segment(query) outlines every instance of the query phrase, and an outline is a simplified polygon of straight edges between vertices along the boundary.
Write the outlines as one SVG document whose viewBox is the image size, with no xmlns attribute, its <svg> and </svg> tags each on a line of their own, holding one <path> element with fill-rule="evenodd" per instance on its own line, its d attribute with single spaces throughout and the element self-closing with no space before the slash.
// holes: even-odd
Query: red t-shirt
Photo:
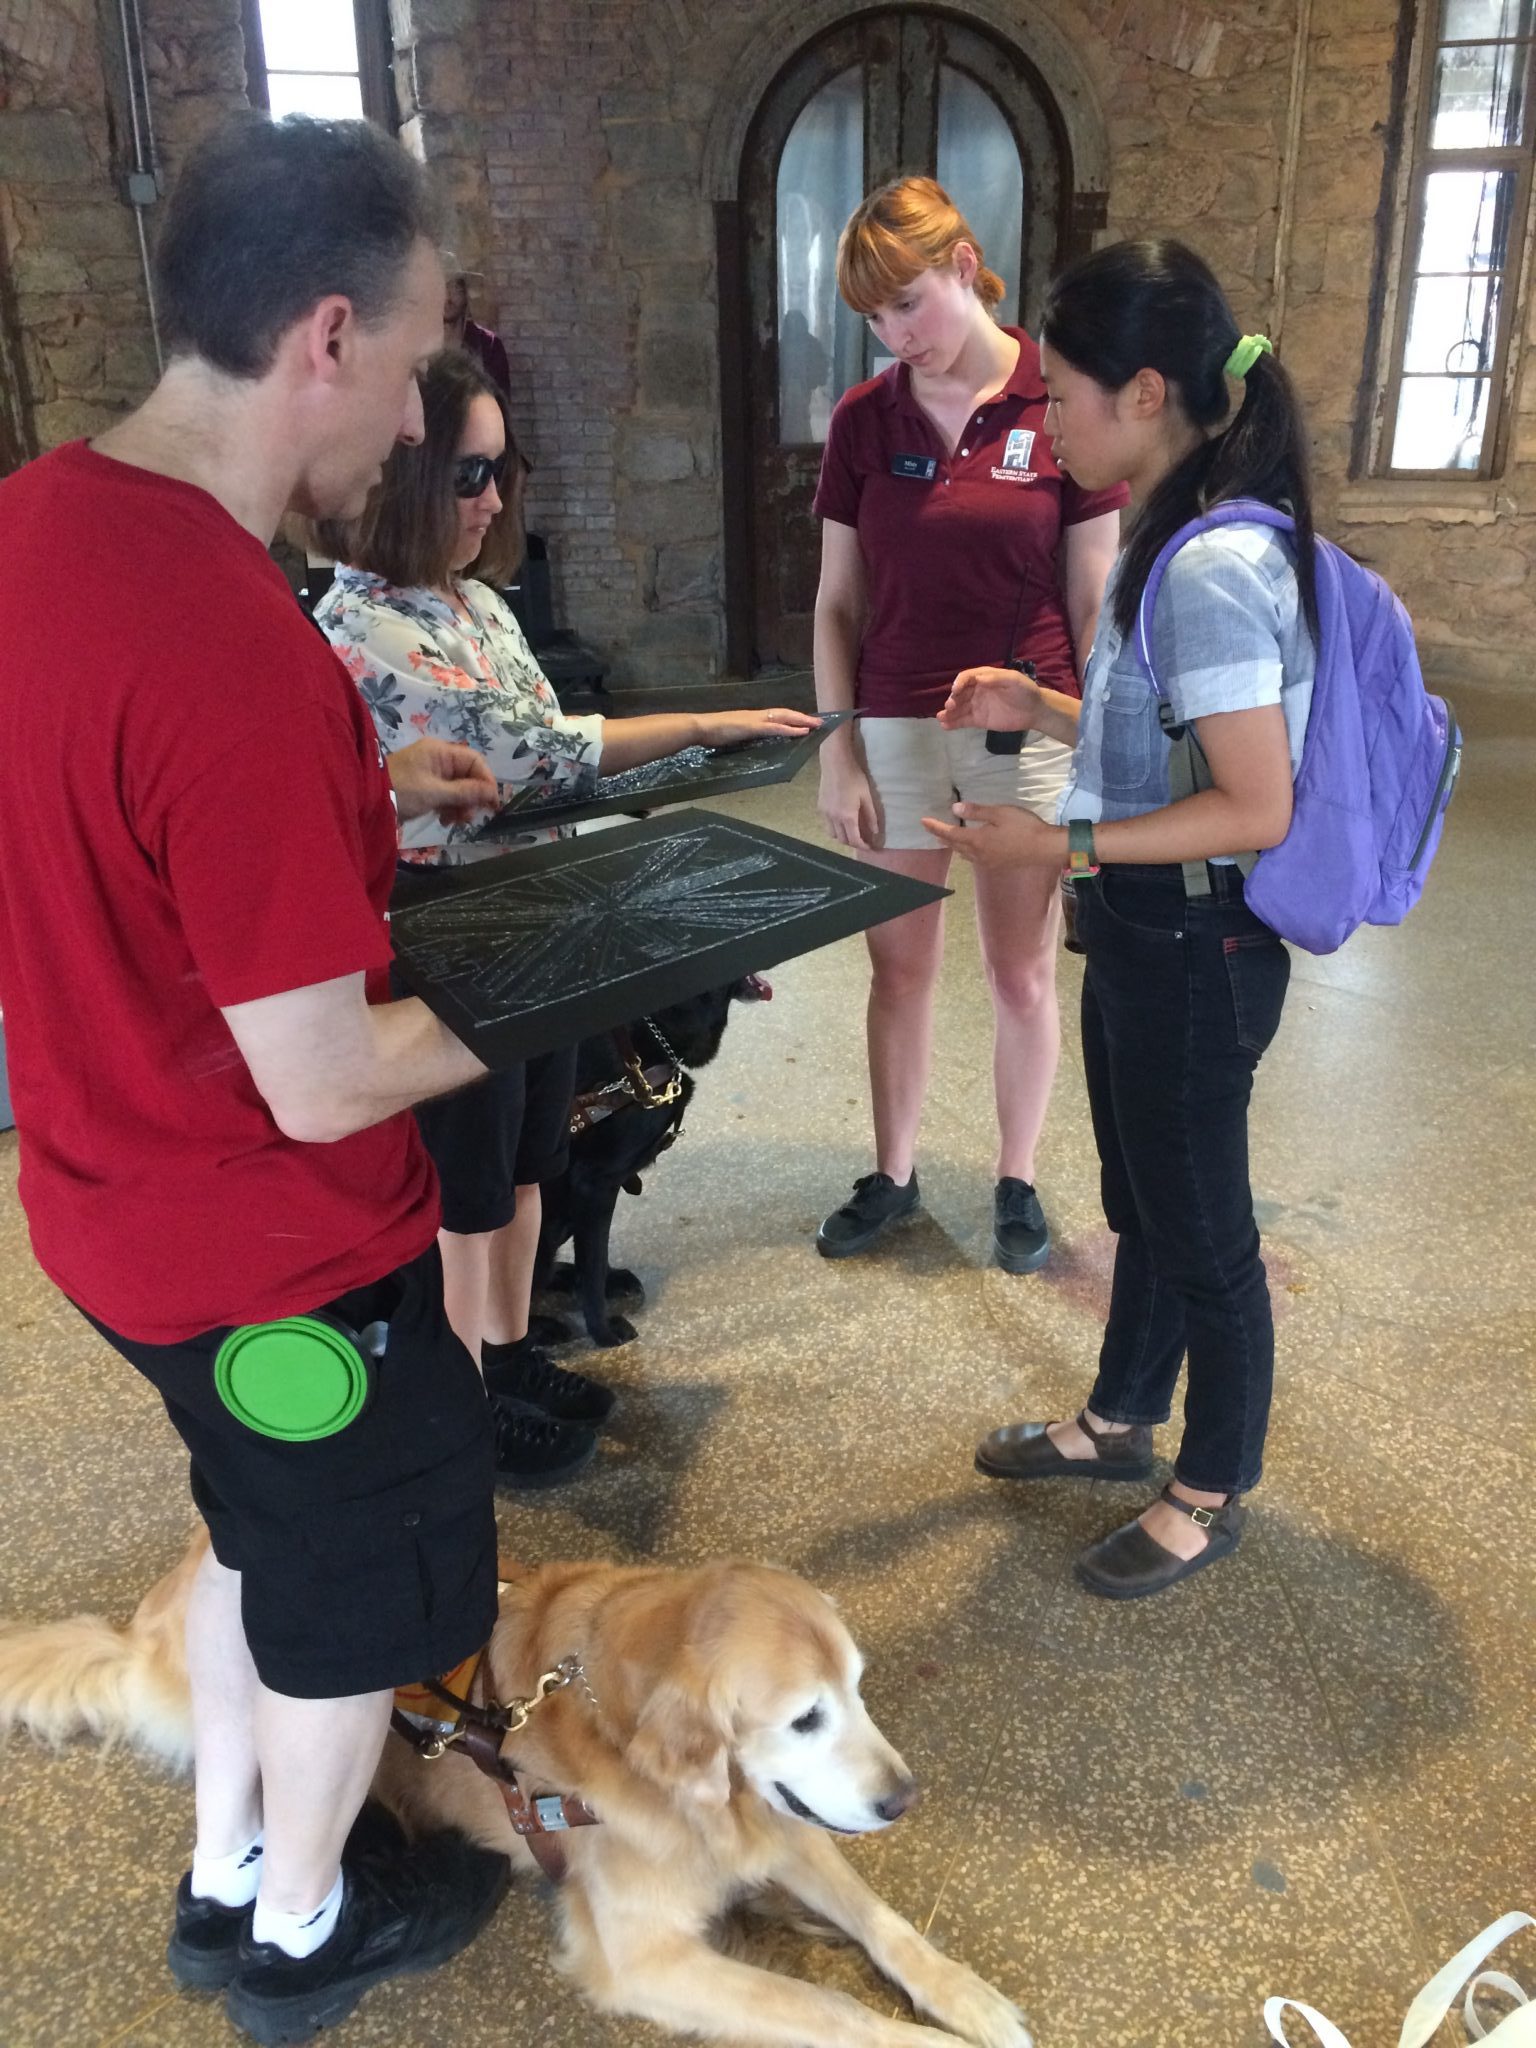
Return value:
<svg viewBox="0 0 1536 2048">
<path fill-rule="evenodd" d="M 72 445 L 36 461 L 0 485 L 0 996 L 21 1158 L 20 1190 L 39 1263 L 60 1287 L 112 1329 L 144 1342 L 176 1343 L 210 1327 L 297 1313 L 385 1274 L 429 1245 L 439 1220 L 435 1178 L 409 1113 L 330 1144 L 298 1144 L 278 1130 L 220 1014 L 220 1008 L 366 969 L 370 1000 L 385 996 L 390 950 L 385 917 L 397 842 L 388 778 L 360 697 L 261 545 L 207 494 Z"/>
<path fill-rule="evenodd" d="M 910 368 L 901 363 L 850 389 L 832 411 L 814 514 L 857 529 L 864 560 L 870 609 L 858 661 L 856 701 L 867 716 L 929 717 L 941 707 L 957 672 L 971 666 L 1002 664 L 1012 654 L 1033 661 L 1040 683 L 1069 695 L 1080 695 L 1068 613 L 1062 595 L 1058 559 L 1063 529 L 1125 506 L 1127 487 L 1087 492 L 1058 470 L 1043 428 L 1047 403 L 1036 344 L 1019 328 L 1006 329 L 1020 344 L 1019 358 L 1004 390 L 978 408 L 951 459 L 940 431 L 912 396 Z"/>
</svg>

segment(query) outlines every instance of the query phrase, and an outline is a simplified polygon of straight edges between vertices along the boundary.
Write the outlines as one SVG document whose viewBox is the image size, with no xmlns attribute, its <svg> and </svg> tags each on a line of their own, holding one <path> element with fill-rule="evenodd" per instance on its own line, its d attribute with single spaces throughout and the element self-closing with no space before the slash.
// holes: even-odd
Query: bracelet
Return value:
<svg viewBox="0 0 1536 2048">
<path fill-rule="evenodd" d="M 1068 856 L 1066 872 L 1073 877 L 1091 877 L 1099 873 L 1094 844 L 1094 827 L 1092 821 L 1084 819 L 1074 819 L 1068 822 Z"/>
</svg>

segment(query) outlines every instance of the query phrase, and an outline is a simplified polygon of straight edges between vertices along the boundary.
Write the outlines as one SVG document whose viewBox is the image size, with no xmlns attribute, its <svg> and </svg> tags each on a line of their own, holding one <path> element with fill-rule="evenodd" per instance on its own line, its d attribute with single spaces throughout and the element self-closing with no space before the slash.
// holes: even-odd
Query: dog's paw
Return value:
<svg viewBox="0 0 1536 2048">
<path fill-rule="evenodd" d="M 635 1340 L 639 1333 L 634 1325 L 621 1315 L 613 1315 L 595 1327 L 589 1326 L 589 1333 L 594 1343 L 602 1348 L 613 1348 Z"/>
<path fill-rule="evenodd" d="M 1032 2036 L 1019 2009 L 1002 1994 L 963 1966 L 952 1965 L 934 1988 L 939 1996 L 925 1995 L 921 2000 L 922 2008 L 955 2035 L 982 2048 L 1034 2048 Z"/>
<path fill-rule="evenodd" d="M 541 1348 L 559 1347 L 572 1342 L 577 1332 L 565 1317 L 546 1313 L 530 1315 L 528 1335 L 532 1344 Z"/>
<path fill-rule="evenodd" d="M 643 1305 L 646 1299 L 644 1286 L 636 1274 L 628 1268 L 610 1268 L 606 1276 L 605 1289 L 606 1298 L 610 1301 L 626 1301 L 635 1306 Z"/>
</svg>

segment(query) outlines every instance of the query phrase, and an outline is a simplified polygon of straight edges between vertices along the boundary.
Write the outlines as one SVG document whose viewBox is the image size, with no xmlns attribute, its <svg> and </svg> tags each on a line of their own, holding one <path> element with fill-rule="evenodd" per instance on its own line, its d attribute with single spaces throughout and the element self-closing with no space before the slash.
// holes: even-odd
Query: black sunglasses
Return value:
<svg viewBox="0 0 1536 2048">
<path fill-rule="evenodd" d="M 494 458 L 484 454 L 468 455 L 457 460 L 452 473 L 452 487 L 456 498 L 466 500 L 480 497 L 493 481 L 500 490 L 506 471 L 506 456 L 504 451 L 501 456 Z"/>
</svg>

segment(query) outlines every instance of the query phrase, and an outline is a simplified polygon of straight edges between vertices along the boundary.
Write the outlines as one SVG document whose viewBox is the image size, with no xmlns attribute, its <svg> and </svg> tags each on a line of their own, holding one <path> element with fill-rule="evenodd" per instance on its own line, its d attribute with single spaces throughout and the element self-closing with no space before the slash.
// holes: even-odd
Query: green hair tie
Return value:
<svg viewBox="0 0 1536 2048">
<path fill-rule="evenodd" d="M 1273 344 L 1266 335 L 1244 335 L 1226 360 L 1223 370 L 1223 375 L 1243 379 L 1261 354 L 1273 354 Z"/>
</svg>

